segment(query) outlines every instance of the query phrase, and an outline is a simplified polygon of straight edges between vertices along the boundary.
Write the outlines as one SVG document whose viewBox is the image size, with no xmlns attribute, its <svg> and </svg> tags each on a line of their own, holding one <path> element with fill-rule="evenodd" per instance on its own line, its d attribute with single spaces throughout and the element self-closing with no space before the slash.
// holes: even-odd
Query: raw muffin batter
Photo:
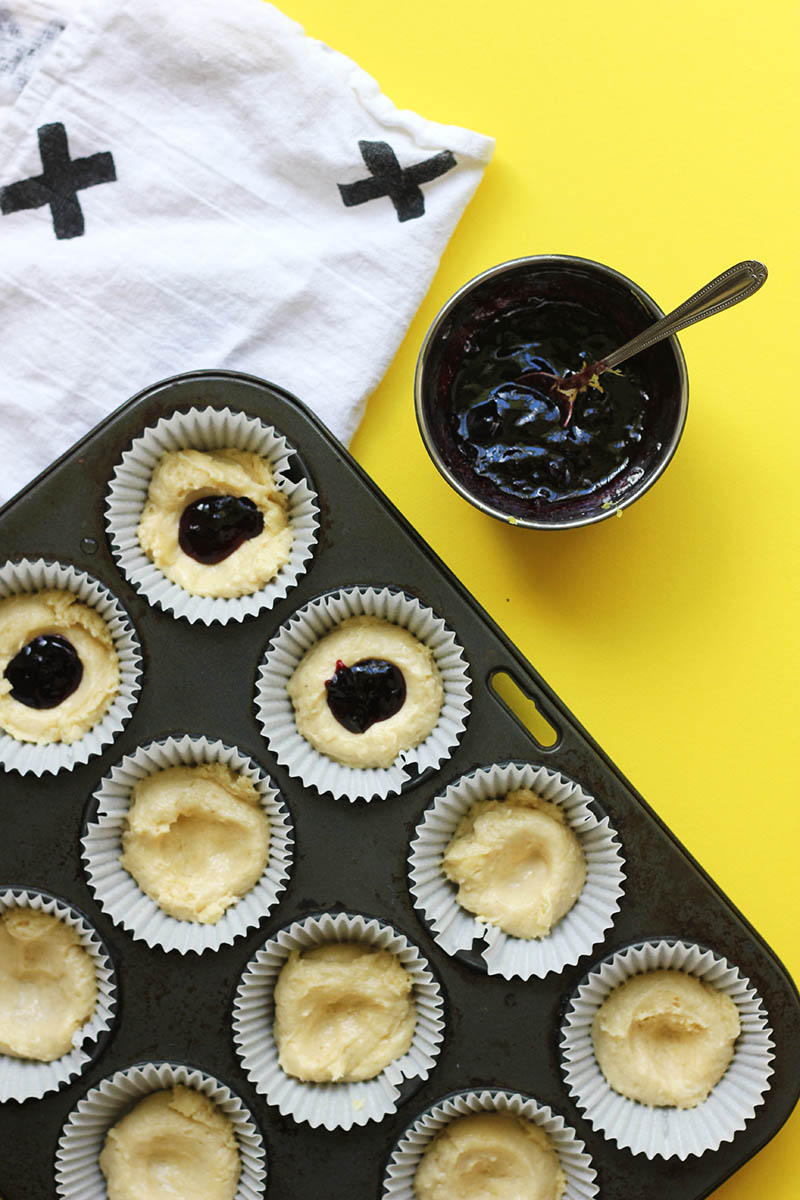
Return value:
<svg viewBox="0 0 800 1200">
<path fill-rule="evenodd" d="M 97 987 L 94 966 L 77 933 L 57 917 L 25 907 L 7 909 L 0 919 L 0 1051 L 8 1056 L 50 1062 L 71 1051 L 74 1033 L 91 1018 L 95 1008 Z"/>
<path fill-rule="evenodd" d="M 477 802 L 461 821 L 443 856 L 443 869 L 448 878 L 459 885 L 457 901 L 481 921 L 502 928 L 506 933 L 521 938 L 544 937 L 575 903 L 585 883 L 586 865 L 580 842 L 568 824 L 560 807 L 525 788 L 509 792 L 504 798 Z"/>
<path fill-rule="evenodd" d="M 205 1095 L 191 1088 L 176 1085 L 173 1089 L 154 1092 L 143 1099 L 108 1131 L 98 1162 L 106 1181 L 108 1200 L 200 1200 L 234 1200 L 241 1169 L 241 1161 L 232 1124 L 222 1111 Z"/>
<path fill-rule="evenodd" d="M 487 1112 L 457 1118 L 448 1124 L 431 1142 L 423 1156 L 415 1176 L 414 1193 L 417 1200 L 560 1200 L 566 1190 L 566 1181 L 556 1153 L 546 1133 L 533 1122 L 507 1113 Z"/>
<path fill-rule="evenodd" d="M 444 696 L 442 680 L 431 650 L 404 628 L 375 616 L 355 616 L 346 620 L 313 645 L 305 654 L 288 684 L 288 693 L 293 704 L 298 732 L 317 750 L 341 763 L 356 767 L 388 767 L 402 750 L 416 746 L 425 739 L 437 723 Z M 365 700 L 376 703 L 375 716 L 364 732 L 356 732 L 342 724 L 331 707 L 332 691 L 328 685 L 346 675 L 349 669 L 366 662 L 393 666 L 401 673 L 404 690 L 396 711 L 385 719 L 381 714 L 379 691 L 369 679 L 362 680 L 369 693 Z M 352 697 L 357 684 L 347 692 Z"/>
<path fill-rule="evenodd" d="M 293 951 L 282 969 L 275 988 L 275 1040 L 278 1047 L 280 1065 L 287 1074 L 308 1082 L 355 1082 L 375 1077 L 391 1062 L 405 1054 L 411 1044 L 416 1021 L 411 978 L 396 957 L 389 952 L 358 943 L 330 943 L 301 952 Z"/>
<path fill-rule="evenodd" d="M 214 923 L 259 880 L 267 863 L 269 844 L 269 822 L 253 782 L 223 764 L 211 762 L 192 766 L 175 766 L 154 773 L 135 783 L 122 841 L 121 865 L 133 876 L 139 885 L 165 912 L 181 920 Z"/>
<path fill-rule="evenodd" d="M 181 450 L 167 453 L 160 459 L 153 473 L 138 530 L 140 546 L 167 578 L 194 595 L 232 598 L 253 593 L 269 582 L 288 561 L 294 535 L 288 518 L 288 500 L 277 487 L 269 463 L 256 453 L 234 449 L 222 449 L 208 452 Z M 221 559 L 212 554 L 201 561 L 181 547 L 182 521 L 185 511 L 205 498 L 225 499 L 236 511 L 199 514 L 194 529 L 195 545 L 216 546 Z M 249 504 L 249 513 L 236 504 L 241 497 Z"/>
<path fill-rule="evenodd" d="M 737 1007 L 731 997 L 681 970 L 658 970 L 633 976 L 611 992 L 595 1014 L 592 1031 L 595 1055 L 608 1084 L 620 1094 L 647 1105 L 692 1108 L 704 1100 L 725 1072 L 733 1056 L 734 1043 L 741 1030 Z"/>
<path fill-rule="evenodd" d="M 119 664 L 110 629 L 97 611 L 82 602 L 71 592 L 54 589 L 13 595 L 0 601 L 0 728 L 18 740 L 40 744 L 77 741 L 103 717 L 119 689 Z M 73 678 L 65 678 L 63 658 L 72 663 Z M 21 674 L 26 678 L 21 693 L 14 681 Z M 11 695 L 12 690 L 24 695 L 26 702 Z M 54 664 L 51 655 L 54 650 L 61 661 Z"/>
</svg>

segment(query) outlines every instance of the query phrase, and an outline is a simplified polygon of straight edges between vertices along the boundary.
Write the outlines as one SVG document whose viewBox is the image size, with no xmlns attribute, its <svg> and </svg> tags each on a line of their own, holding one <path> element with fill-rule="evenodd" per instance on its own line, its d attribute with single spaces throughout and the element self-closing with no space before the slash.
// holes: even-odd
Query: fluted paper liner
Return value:
<svg viewBox="0 0 800 1200">
<path fill-rule="evenodd" d="M 111 634 L 119 663 L 120 681 L 117 693 L 103 716 L 83 737 L 71 743 L 57 742 L 38 744 L 19 740 L 0 729 L 0 762 L 6 769 L 37 776 L 56 773 L 85 763 L 98 754 L 117 737 L 130 718 L 140 689 L 141 661 L 140 644 L 130 618 L 117 599 L 99 582 L 73 566 L 39 558 L 6 562 L 0 569 L 0 599 L 21 593 L 35 593 L 43 590 L 56 589 L 74 593 L 82 602 L 95 609 L 105 621 Z"/>
<path fill-rule="evenodd" d="M 0 891 L 0 915 L 15 907 L 30 908 L 58 918 L 75 931 L 93 963 L 97 988 L 96 1001 L 93 1015 L 74 1033 L 72 1049 L 60 1058 L 49 1062 L 17 1058 L 0 1053 L 0 1102 L 37 1099 L 66 1085 L 84 1070 L 95 1055 L 97 1041 L 111 1026 L 117 1011 L 117 988 L 114 968 L 105 946 L 86 918 L 65 901 L 37 890 L 10 887 Z"/>
<path fill-rule="evenodd" d="M 90 887 L 103 911 L 115 922 L 146 943 L 170 951 L 203 953 L 230 943 L 258 924 L 277 904 L 286 886 L 292 857 L 293 831 L 289 813 L 273 784 L 260 767 L 238 749 L 208 738 L 186 735 L 178 739 L 170 738 L 140 747 L 114 767 L 95 793 L 99 806 L 96 819 L 88 824 L 81 849 Z M 269 820 L 268 862 L 260 879 L 241 899 L 229 907 L 215 924 L 179 919 L 164 912 L 120 864 L 123 831 L 135 782 L 164 768 L 196 764 L 217 761 L 252 780 Z"/>
<path fill-rule="evenodd" d="M 532 1121 L 547 1134 L 556 1153 L 566 1180 L 565 1200 L 592 1200 L 598 1193 L 595 1170 L 582 1142 L 559 1114 L 533 1099 L 518 1093 L 488 1089 L 480 1091 L 464 1091 L 445 1098 L 421 1115 L 402 1135 L 395 1146 L 385 1172 L 382 1195 L 385 1200 L 415 1200 L 414 1179 L 421 1159 L 431 1141 L 452 1121 L 461 1117 L 489 1111 L 511 1114 Z"/>
<path fill-rule="evenodd" d="M 410 595 L 389 588 L 353 587 L 322 596 L 300 609 L 281 627 L 270 642 L 258 674 L 256 689 L 256 710 L 263 735 L 279 762 L 305 785 L 338 798 L 370 800 L 398 793 L 414 772 L 437 767 L 451 755 L 465 728 L 469 709 L 470 683 L 466 659 L 453 631 L 432 610 Z M 308 648 L 350 617 L 372 615 L 403 627 L 431 649 L 444 686 L 444 699 L 438 722 L 428 736 L 418 746 L 402 751 L 388 768 L 360 768 L 342 764 L 314 749 L 298 732 L 287 684 Z"/>
<path fill-rule="evenodd" d="M 239 621 L 271 608 L 280 601 L 307 571 L 317 539 L 318 517 L 317 497 L 304 478 L 294 482 L 287 474 L 296 450 L 275 429 L 254 416 L 227 408 L 203 407 L 164 417 L 137 437 L 114 470 L 106 502 L 108 531 L 112 550 L 122 572 L 150 603 L 194 623 Z M 288 514 L 294 534 L 289 560 L 272 579 L 256 592 L 236 598 L 197 596 L 167 578 L 142 550 L 137 533 L 153 470 L 164 454 L 181 449 L 208 450 L 230 448 L 257 453 L 269 462 L 279 489 L 288 499 Z"/>
<path fill-rule="evenodd" d="M 438 945 L 450 955 L 470 950 L 477 939 L 485 939 L 480 954 L 489 974 L 522 979 L 541 978 L 575 963 L 605 937 L 612 925 L 623 892 L 624 866 L 617 836 L 607 817 L 599 818 L 591 808 L 593 798 L 571 780 L 545 768 L 521 763 L 485 767 L 455 781 L 435 799 L 418 824 L 409 857 L 410 888 L 415 904 L 430 927 Z M 585 886 L 572 908 L 542 938 L 528 939 L 513 936 L 498 927 L 482 922 L 456 900 L 458 888 L 442 871 L 442 858 L 460 822 L 474 804 L 484 800 L 497 799 L 518 788 L 528 788 L 543 798 L 560 806 L 585 855 L 587 872 Z"/>
<path fill-rule="evenodd" d="M 241 1158 L 241 1173 L 234 1200 L 259 1200 L 263 1197 L 267 1172 L 266 1153 L 263 1138 L 252 1115 L 237 1095 L 219 1080 L 192 1066 L 167 1063 L 147 1063 L 128 1068 L 102 1080 L 80 1100 L 67 1119 L 61 1133 L 56 1154 L 56 1192 L 60 1200 L 107 1200 L 106 1184 L 98 1162 L 108 1130 L 141 1099 L 150 1093 L 180 1085 L 196 1089 L 213 1101 L 232 1124 Z"/>
<path fill-rule="evenodd" d="M 425 1080 L 432 1069 L 440 1049 L 444 1030 L 442 994 L 426 960 L 414 945 L 386 923 L 363 916 L 340 913 L 309 917 L 278 932 L 257 953 L 247 967 L 238 986 L 233 1009 L 234 1042 L 246 1074 L 259 1092 L 284 1115 L 316 1127 L 345 1130 L 379 1120 L 396 1110 L 403 1080 Z M 393 1061 L 374 1079 L 349 1083 L 307 1083 L 287 1075 L 278 1063 L 278 1049 L 273 1036 L 274 1010 L 273 992 L 279 973 L 293 950 L 302 950 L 332 942 L 361 942 L 393 953 L 412 978 L 417 1020 L 411 1045 L 406 1054 Z"/>
<path fill-rule="evenodd" d="M 751 984 L 734 965 L 711 951 L 689 942 L 660 941 L 634 945 L 618 953 L 592 971 L 571 1000 L 561 1034 L 564 1076 L 577 1106 L 594 1127 L 619 1146 L 649 1157 L 686 1159 L 713 1150 L 734 1137 L 754 1115 L 768 1091 L 774 1045 L 763 1004 Z M 594 1056 L 591 1033 L 595 1012 L 611 991 L 634 974 L 661 969 L 677 969 L 689 973 L 728 994 L 738 1007 L 741 1029 L 729 1068 L 704 1102 L 692 1109 L 648 1106 L 620 1095 L 608 1086 Z"/>
</svg>

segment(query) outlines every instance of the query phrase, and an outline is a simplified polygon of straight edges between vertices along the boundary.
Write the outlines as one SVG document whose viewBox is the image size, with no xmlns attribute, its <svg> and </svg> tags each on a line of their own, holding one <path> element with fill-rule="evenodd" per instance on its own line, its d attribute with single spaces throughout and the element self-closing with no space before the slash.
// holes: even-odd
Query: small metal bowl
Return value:
<svg viewBox="0 0 800 1200">
<path fill-rule="evenodd" d="M 624 275 L 604 265 L 585 258 L 562 255 L 541 255 L 521 258 L 494 266 L 466 283 L 442 308 L 423 341 L 414 378 L 417 421 L 428 452 L 443 477 L 468 501 L 486 513 L 508 523 L 534 529 L 566 529 L 596 523 L 629 506 L 652 486 L 674 455 L 684 427 L 688 403 L 688 380 L 684 356 L 675 336 L 643 351 L 635 360 L 649 399 L 642 440 L 626 469 L 610 483 L 588 495 L 550 502 L 525 500 L 504 491 L 476 472 L 461 450 L 451 428 L 451 389 L 457 371 L 462 367 L 469 342 L 479 329 L 505 311 L 543 300 L 576 301 L 602 316 L 605 331 L 620 345 L 664 315 L 649 295 Z"/>
</svg>

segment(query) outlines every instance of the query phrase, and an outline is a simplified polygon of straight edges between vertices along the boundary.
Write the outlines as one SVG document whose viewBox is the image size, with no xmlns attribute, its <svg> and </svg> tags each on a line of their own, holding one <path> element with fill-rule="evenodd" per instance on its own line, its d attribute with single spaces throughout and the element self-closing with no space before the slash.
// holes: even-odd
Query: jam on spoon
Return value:
<svg viewBox="0 0 800 1200">
<path fill-rule="evenodd" d="M 26 706 L 37 709 L 47 709 L 55 707 L 77 690 L 83 675 L 83 665 L 73 645 L 63 636 L 56 634 L 44 634 L 36 637 L 26 644 L 8 664 L 3 675 L 11 684 L 11 697 Z"/>
<path fill-rule="evenodd" d="M 252 500 L 243 496 L 218 495 L 201 498 L 188 505 L 181 515 L 179 526 L 179 544 L 184 553 L 201 563 L 207 565 L 219 563 L 233 553 L 243 542 L 259 535 L 264 527 L 263 515 Z"/>
<path fill-rule="evenodd" d="M 403 674 L 397 666 L 385 660 L 372 658 L 360 660 L 349 667 L 338 659 L 333 676 L 325 682 L 328 706 L 336 720 L 350 732 L 363 733 L 375 723 L 386 720 L 396 714 L 402 706 L 406 697 L 406 687 Z"/>
</svg>

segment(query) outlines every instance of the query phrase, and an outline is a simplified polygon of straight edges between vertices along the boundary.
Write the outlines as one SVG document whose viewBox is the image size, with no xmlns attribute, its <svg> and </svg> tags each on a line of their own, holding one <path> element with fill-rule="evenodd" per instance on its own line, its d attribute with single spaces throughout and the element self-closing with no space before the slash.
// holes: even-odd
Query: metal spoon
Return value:
<svg viewBox="0 0 800 1200">
<path fill-rule="evenodd" d="M 733 266 L 709 282 L 682 304 L 602 359 L 585 365 L 580 371 L 559 376 L 537 371 L 525 372 L 514 383 L 535 387 L 546 394 L 551 394 L 563 406 L 565 413 L 562 424 L 565 428 L 570 422 L 577 395 L 590 386 L 597 386 L 597 380 L 602 373 L 617 366 L 641 351 L 683 329 L 742 301 L 759 289 L 767 278 L 767 266 L 756 260 L 747 260 Z"/>
</svg>

